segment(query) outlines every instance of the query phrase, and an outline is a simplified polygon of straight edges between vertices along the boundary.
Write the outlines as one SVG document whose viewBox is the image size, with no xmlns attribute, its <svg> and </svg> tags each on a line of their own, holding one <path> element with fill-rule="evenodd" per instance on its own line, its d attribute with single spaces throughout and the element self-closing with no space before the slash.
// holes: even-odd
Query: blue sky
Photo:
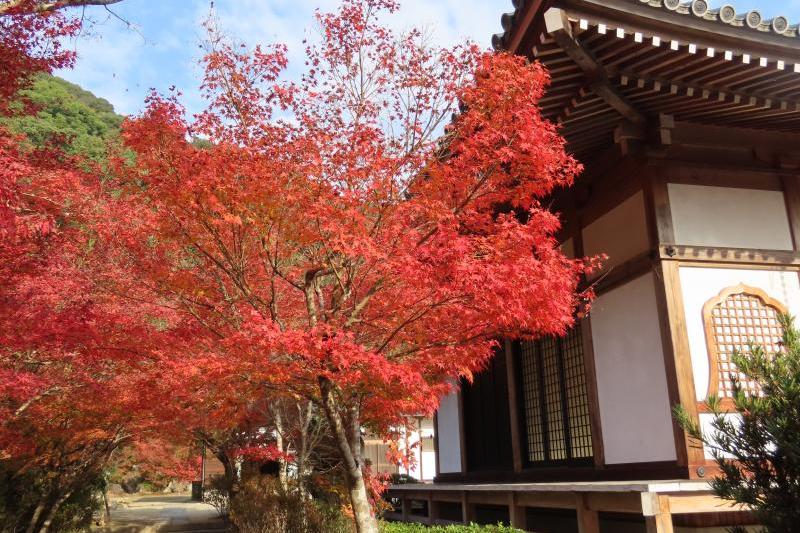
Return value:
<svg viewBox="0 0 800 533">
<path fill-rule="evenodd" d="M 133 30 L 100 8 L 91 8 L 89 12 L 96 22 L 92 35 L 82 37 L 71 45 L 80 53 L 76 69 L 57 73 L 108 100 L 121 112 L 128 115 L 139 111 L 150 88 L 164 90 L 174 85 L 184 92 L 189 111 L 198 111 L 201 106 L 196 88 L 200 77 L 198 44 L 202 37 L 200 22 L 209 14 L 210 0 L 125 0 L 113 8 L 118 15 L 136 26 Z M 215 0 L 215 8 L 225 30 L 238 39 L 252 45 L 279 41 L 289 45 L 291 63 L 302 67 L 302 39 L 313 34 L 313 13 L 316 8 L 331 10 L 338 4 L 338 0 Z M 468 38 L 488 47 L 491 35 L 500 30 L 499 18 L 502 12 L 510 10 L 511 0 L 403 0 L 400 12 L 392 18 L 391 25 L 399 29 L 420 25 L 429 29 L 432 39 L 438 44 L 451 44 Z M 727 0 L 740 11 L 758 8 L 766 18 L 782 14 L 794 22 L 800 21 L 800 0 Z M 716 7 L 724 2 L 711 1 Z"/>
</svg>

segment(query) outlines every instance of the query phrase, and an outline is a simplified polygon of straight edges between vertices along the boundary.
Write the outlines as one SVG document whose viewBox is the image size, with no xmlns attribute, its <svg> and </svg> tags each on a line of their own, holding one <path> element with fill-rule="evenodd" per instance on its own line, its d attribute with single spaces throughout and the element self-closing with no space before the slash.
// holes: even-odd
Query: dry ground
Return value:
<svg viewBox="0 0 800 533">
<path fill-rule="evenodd" d="M 111 500 L 111 525 L 93 530 L 99 533 L 155 533 L 166 532 L 177 533 L 181 532 L 214 533 L 226 531 L 225 526 L 212 507 L 206 504 L 192 501 L 188 495 L 172 494 L 147 494 L 117 497 Z"/>
</svg>

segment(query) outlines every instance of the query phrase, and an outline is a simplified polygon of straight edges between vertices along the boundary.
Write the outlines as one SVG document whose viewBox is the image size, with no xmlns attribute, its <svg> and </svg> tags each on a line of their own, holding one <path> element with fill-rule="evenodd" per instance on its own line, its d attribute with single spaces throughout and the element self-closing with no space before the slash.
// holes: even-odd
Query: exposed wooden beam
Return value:
<svg viewBox="0 0 800 533">
<path fill-rule="evenodd" d="M 611 85 L 606 70 L 602 64 L 573 34 L 571 25 L 565 12 L 558 8 L 550 8 L 545 12 L 544 17 L 546 30 L 561 48 L 582 70 L 587 81 L 589 88 L 609 105 L 630 121 L 637 123 L 644 123 L 647 119 Z"/>
<path fill-rule="evenodd" d="M 676 514 L 691 514 L 728 512 L 747 511 L 748 507 L 737 504 L 728 500 L 724 500 L 713 494 L 675 494 L 669 496 L 669 502 L 670 512 Z"/>
<path fill-rule="evenodd" d="M 785 267 L 793 267 L 800 266 L 800 255 L 793 251 L 743 249 L 735 248 L 707 247 L 680 245 L 662 245 L 659 250 L 661 261 L 678 261 L 682 263 L 700 263 L 761 266 L 772 265 L 779 265 Z"/>
</svg>

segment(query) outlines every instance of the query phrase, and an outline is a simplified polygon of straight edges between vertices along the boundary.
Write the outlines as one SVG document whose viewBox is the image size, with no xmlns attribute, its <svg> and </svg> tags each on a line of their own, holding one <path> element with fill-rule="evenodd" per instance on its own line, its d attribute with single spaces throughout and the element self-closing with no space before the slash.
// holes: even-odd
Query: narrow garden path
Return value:
<svg viewBox="0 0 800 533">
<path fill-rule="evenodd" d="M 106 533 L 156 533 L 164 532 L 177 533 L 181 532 L 214 533 L 226 531 L 225 525 L 211 506 L 203 503 L 192 501 L 188 495 L 160 494 L 141 495 L 118 497 L 111 501 L 111 525 L 99 528 L 94 531 Z"/>
</svg>

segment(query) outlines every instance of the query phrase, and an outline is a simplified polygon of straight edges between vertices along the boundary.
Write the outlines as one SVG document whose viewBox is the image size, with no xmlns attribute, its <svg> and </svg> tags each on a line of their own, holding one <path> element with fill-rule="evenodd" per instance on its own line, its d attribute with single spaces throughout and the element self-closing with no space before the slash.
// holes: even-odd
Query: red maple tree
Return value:
<svg viewBox="0 0 800 533">
<path fill-rule="evenodd" d="M 152 96 L 143 115 L 124 124 L 125 145 L 136 157 L 118 159 L 110 195 L 98 211 L 96 260 L 107 270 L 99 284 L 124 298 L 164 306 L 164 335 L 174 331 L 181 339 L 158 351 L 174 382 L 205 375 L 237 405 L 247 395 L 289 394 L 314 402 L 325 415 L 344 467 L 353 511 L 359 532 L 378 531 L 369 503 L 361 445 L 362 427 L 384 432 L 410 414 L 431 413 L 456 380 L 483 368 L 501 336 L 526 337 L 561 333 L 571 324 L 581 296 L 575 289 L 586 264 L 565 258 L 554 237 L 560 222 L 540 201 L 557 187 L 568 186 L 581 168 L 566 152 L 556 127 L 542 118 L 537 103 L 549 80 L 543 67 L 509 55 L 483 53 L 472 45 L 447 49 L 428 46 L 419 30 L 397 36 L 378 21 L 399 6 L 392 0 L 346 0 L 336 13 L 318 15 L 322 40 L 307 47 L 307 70 L 298 84 L 281 80 L 287 53 L 282 45 L 246 51 L 213 34 L 208 45 L 204 90 L 209 109 L 190 122 L 175 97 Z M 190 139 L 199 136 L 211 141 L 200 145 Z"/>
<path fill-rule="evenodd" d="M 51 530 L 58 510 L 74 493 L 85 489 L 102 471 L 114 451 L 131 440 L 155 434 L 160 421 L 149 408 L 158 389 L 152 386 L 153 360 L 149 355 L 158 339 L 158 329 L 146 321 L 148 307 L 142 304 L 134 314 L 131 305 L 95 289 L 90 277 L 92 234 L 81 221 L 89 219 L 94 204 L 105 194 L 90 163 L 69 158 L 53 145 L 36 150 L 0 125 L 0 462 L 5 482 L 31 494 L 18 499 L 5 518 L 28 532 Z M 80 14 L 61 11 L 65 7 L 101 3 L 93 0 L 58 1 L 6 0 L 0 2 L 0 115 L 16 111 L 7 105 L 21 88 L 27 87 L 35 74 L 70 66 L 75 55 L 61 46 L 62 39 L 74 36 L 80 28 Z"/>
</svg>

